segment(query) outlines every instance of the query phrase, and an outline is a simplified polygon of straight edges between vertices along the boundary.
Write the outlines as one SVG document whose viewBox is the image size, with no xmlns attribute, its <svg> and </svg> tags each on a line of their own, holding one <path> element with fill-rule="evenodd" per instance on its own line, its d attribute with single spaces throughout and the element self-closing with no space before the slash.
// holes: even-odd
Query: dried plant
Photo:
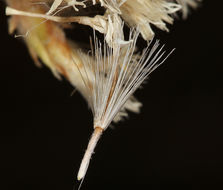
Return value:
<svg viewBox="0 0 223 190">
<path fill-rule="evenodd" d="M 163 56 L 162 47 L 158 50 L 159 44 L 157 41 L 152 47 L 150 44 L 154 36 L 151 25 L 168 32 L 167 24 L 173 24 L 174 19 L 179 12 L 182 12 L 182 17 L 187 18 L 189 6 L 196 9 L 198 0 L 94 0 L 6 0 L 7 5 L 6 10 L 6 15 L 10 15 L 9 24 L 9 34 L 17 32 L 17 36 L 23 37 L 31 56 L 36 64 L 40 66 L 39 58 L 53 73 L 59 79 L 63 76 L 81 93 L 88 103 L 93 113 L 94 119 L 94 131 L 83 159 L 80 168 L 78 175 L 79 180 L 85 176 L 92 153 L 102 133 L 110 124 L 113 121 L 117 122 L 127 115 L 127 110 L 135 112 L 139 112 L 141 105 L 132 95 L 150 73 L 156 69 L 167 58 Z M 95 36 L 91 46 L 90 54 L 80 51 L 81 47 L 79 43 L 67 39 L 64 30 L 67 26 L 66 23 L 77 23 L 88 26 L 104 35 L 104 42 L 100 43 Z M 148 47 L 140 54 L 135 52 L 137 38 L 140 34 L 148 43 Z M 123 27 L 124 23 L 128 25 L 130 29 L 129 39 L 125 41 Z M 99 9 L 97 5 L 103 9 L 102 14 L 97 14 L 93 16 L 87 10 Z"/>
</svg>

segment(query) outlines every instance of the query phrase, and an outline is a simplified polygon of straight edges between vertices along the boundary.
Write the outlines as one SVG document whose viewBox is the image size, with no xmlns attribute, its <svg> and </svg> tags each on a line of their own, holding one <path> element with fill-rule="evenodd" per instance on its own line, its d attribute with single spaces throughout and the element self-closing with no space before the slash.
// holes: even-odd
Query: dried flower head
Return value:
<svg viewBox="0 0 223 190">
<path fill-rule="evenodd" d="M 19 36 L 22 36 L 35 63 L 40 66 L 39 59 L 49 68 L 55 76 L 59 79 L 63 76 L 81 93 L 88 103 L 93 113 L 94 119 L 94 131 L 81 164 L 78 176 L 79 181 L 85 176 L 91 156 L 98 141 L 104 130 L 109 126 L 112 121 L 117 122 L 127 115 L 126 109 L 138 113 L 142 104 L 133 97 L 133 94 L 151 72 L 155 70 L 166 59 L 162 50 L 163 46 L 159 49 L 159 42 L 150 42 L 154 36 L 152 25 L 164 31 L 168 31 L 167 24 L 172 24 L 177 14 L 181 11 L 183 19 L 187 17 L 189 7 L 196 8 L 197 4 L 200 0 L 40 0 L 5 0 L 8 6 L 6 9 L 6 15 L 10 15 L 9 26 L 9 33 L 11 34 L 16 31 Z M 67 38 L 65 33 L 66 23 L 77 23 L 88 26 L 104 35 L 104 43 L 100 43 L 94 35 L 93 43 L 90 54 L 80 51 L 81 45 L 75 41 L 71 41 Z M 139 33 L 148 43 L 148 47 L 140 54 L 135 53 L 136 43 Z M 127 24 L 131 30 L 128 41 L 124 39 L 123 23 Z M 95 10 L 102 9 L 100 13 L 92 15 L 89 10 Z"/>
</svg>

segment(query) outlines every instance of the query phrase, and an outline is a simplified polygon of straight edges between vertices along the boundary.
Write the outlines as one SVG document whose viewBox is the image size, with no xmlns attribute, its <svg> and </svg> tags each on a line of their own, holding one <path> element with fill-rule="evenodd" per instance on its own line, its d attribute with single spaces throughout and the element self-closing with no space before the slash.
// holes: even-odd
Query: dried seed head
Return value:
<svg viewBox="0 0 223 190">
<path fill-rule="evenodd" d="M 174 14 L 180 10 L 183 12 L 183 17 L 186 17 L 188 10 L 188 6 L 196 7 L 198 0 L 103 0 L 42 0 L 40 3 L 51 6 L 42 8 L 34 7 L 38 2 L 30 3 L 30 0 L 6 0 L 10 7 L 6 9 L 6 14 L 10 15 L 14 15 L 10 22 L 10 32 L 17 28 L 20 33 L 32 30 L 32 35 L 25 39 L 27 45 L 34 60 L 41 59 L 52 71 L 59 78 L 60 74 L 65 76 L 81 93 L 86 99 L 91 108 L 94 118 L 94 131 L 83 159 L 80 168 L 78 175 L 79 180 L 85 176 L 91 156 L 98 141 L 104 130 L 109 126 L 111 122 L 120 120 L 122 116 L 126 116 L 126 109 L 132 110 L 138 112 L 141 105 L 139 102 L 135 101 L 132 95 L 152 71 L 165 61 L 163 57 L 165 52 L 162 52 L 163 45 L 159 50 L 159 43 L 157 40 L 153 45 L 149 45 L 143 52 L 142 55 L 134 55 L 136 41 L 140 31 L 145 40 L 150 41 L 154 34 L 151 28 L 151 24 L 163 30 L 168 31 L 166 23 L 172 23 Z M 66 22 L 76 22 L 80 24 L 87 25 L 104 34 L 106 43 L 103 45 L 94 37 L 94 47 L 91 51 L 92 57 L 83 53 L 81 57 L 77 52 L 78 45 L 71 48 L 67 41 L 63 31 L 59 24 Z M 91 5 L 99 4 L 105 8 L 105 14 L 92 17 L 88 14 L 82 16 L 79 11 L 79 7 L 86 8 L 89 2 Z M 124 41 L 123 27 L 122 19 L 131 27 L 138 27 L 139 31 L 130 31 L 129 41 Z M 57 13 L 69 7 L 73 7 L 76 16 L 70 15 L 62 16 Z"/>
</svg>

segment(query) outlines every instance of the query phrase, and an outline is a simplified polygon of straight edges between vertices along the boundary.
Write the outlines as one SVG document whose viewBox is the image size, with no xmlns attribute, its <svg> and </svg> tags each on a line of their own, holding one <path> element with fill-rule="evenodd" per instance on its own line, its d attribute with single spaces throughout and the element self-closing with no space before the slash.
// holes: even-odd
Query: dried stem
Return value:
<svg viewBox="0 0 223 190">
<path fill-rule="evenodd" d="M 42 18 L 47 20 L 51 20 L 51 21 L 63 23 L 76 22 L 80 21 L 83 17 L 79 16 L 67 17 L 63 17 L 47 15 L 45 14 L 35 13 L 24 11 L 18 10 L 10 7 L 6 7 L 5 13 L 7 14 L 5 15 L 12 15 L 25 16 L 37 18 Z"/>
</svg>

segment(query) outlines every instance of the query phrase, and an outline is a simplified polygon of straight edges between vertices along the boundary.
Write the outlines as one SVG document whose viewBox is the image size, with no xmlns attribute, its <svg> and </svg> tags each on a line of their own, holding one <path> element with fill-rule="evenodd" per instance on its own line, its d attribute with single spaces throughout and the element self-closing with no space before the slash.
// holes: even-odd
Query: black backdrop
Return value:
<svg viewBox="0 0 223 190">
<path fill-rule="evenodd" d="M 136 95 L 144 104 L 140 115 L 130 113 L 130 119 L 115 125 L 115 127 L 106 131 L 97 147 L 84 182 L 81 189 L 149 189 L 153 190 L 164 189 L 194 189 L 198 190 L 206 187 L 215 190 L 222 180 L 222 116 L 223 74 L 222 51 L 221 12 L 217 9 L 221 6 L 211 1 L 205 1 L 200 9 L 192 14 L 187 21 L 177 21 L 169 34 L 159 31 L 157 37 L 170 48 L 177 48 L 164 65 L 154 72 L 142 90 L 137 91 Z M 5 186 L 0 189 L 37 190 L 70 190 L 78 185 L 76 178 L 78 168 L 92 130 L 92 115 L 85 102 L 78 92 L 71 97 L 70 95 L 73 89 L 67 81 L 57 81 L 47 68 L 38 69 L 33 63 L 22 41 L 7 35 L 7 22 L 4 13 L 4 6 L 1 2 L 0 16 L 1 68 L 1 127 L 0 148 L 1 160 L 0 165 L 2 176 L 0 186 Z"/>
</svg>

